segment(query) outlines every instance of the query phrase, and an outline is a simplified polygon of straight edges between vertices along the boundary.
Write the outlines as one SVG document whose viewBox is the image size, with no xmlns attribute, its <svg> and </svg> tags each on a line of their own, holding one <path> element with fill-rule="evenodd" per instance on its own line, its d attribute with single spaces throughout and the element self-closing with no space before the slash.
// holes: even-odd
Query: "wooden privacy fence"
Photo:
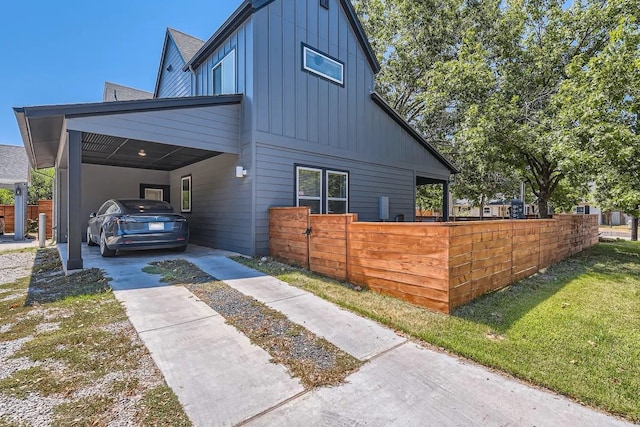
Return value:
<svg viewBox="0 0 640 427">
<path fill-rule="evenodd" d="M 46 213 L 46 238 L 52 238 L 52 215 L 53 207 L 52 200 L 40 200 L 37 205 L 28 205 L 27 210 L 27 218 L 30 220 L 38 220 L 39 213 Z M 0 216 L 4 216 L 5 228 L 5 233 L 15 233 L 15 205 L 0 205 Z"/>
<path fill-rule="evenodd" d="M 310 215 L 308 208 L 297 208 L 271 208 L 270 213 L 270 254 L 275 258 L 304 267 L 327 276 L 366 286 L 375 291 L 395 296 L 424 307 L 447 313 L 457 306 L 468 302 L 487 292 L 504 287 L 599 242 L 597 215 L 559 215 L 547 220 L 503 220 L 487 222 L 443 223 L 383 223 L 357 222 L 357 214 L 333 215 Z"/>
</svg>

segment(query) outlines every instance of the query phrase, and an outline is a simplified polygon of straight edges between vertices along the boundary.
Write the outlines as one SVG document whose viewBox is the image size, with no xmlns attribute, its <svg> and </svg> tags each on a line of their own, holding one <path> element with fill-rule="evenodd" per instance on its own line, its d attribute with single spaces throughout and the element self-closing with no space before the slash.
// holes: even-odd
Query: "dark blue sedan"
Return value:
<svg viewBox="0 0 640 427">
<path fill-rule="evenodd" d="M 112 199 L 105 202 L 96 213 L 91 214 L 88 222 L 87 233 L 87 245 L 92 246 L 100 245 L 100 252 L 103 257 L 110 257 L 115 256 L 118 250 L 167 249 L 186 250 L 189 238 L 189 230 L 187 219 L 183 216 L 175 213 L 171 205 L 163 201 L 140 199 Z"/>
</svg>

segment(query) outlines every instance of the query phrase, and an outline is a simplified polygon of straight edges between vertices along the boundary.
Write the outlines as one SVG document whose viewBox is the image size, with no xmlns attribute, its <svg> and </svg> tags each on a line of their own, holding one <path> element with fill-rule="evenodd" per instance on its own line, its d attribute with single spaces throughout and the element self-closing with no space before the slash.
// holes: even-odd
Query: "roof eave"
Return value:
<svg viewBox="0 0 640 427">
<path fill-rule="evenodd" d="M 214 50 L 246 20 L 250 17 L 254 10 L 252 2 L 248 0 L 245 0 L 222 25 L 183 67 L 182 70 L 186 71 L 197 68 Z"/>
<path fill-rule="evenodd" d="M 159 62 L 159 66 L 156 79 L 156 83 L 154 88 L 153 97 L 157 99 L 158 95 L 160 84 L 160 79 L 162 74 L 162 70 L 164 66 L 164 60 L 166 52 L 167 46 L 170 36 L 169 32 L 167 27 L 165 34 L 165 38 L 161 54 L 161 57 Z"/>
<path fill-rule="evenodd" d="M 23 108 L 19 107 L 13 108 L 23 142 L 23 144 L 25 147 L 28 159 L 30 164 L 33 168 L 38 169 L 37 165 L 36 158 L 33 146 L 31 142 L 30 133 L 28 128 L 28 124 L 25 113 Z"/>
<path fill-rule="evenodd" d="M 375 74 L 376 74 L 380 71 L 381 67 L 365 33 L 360 21 L 350 0 L 340 0 L 340 1 L 353 28 L 359 41 L 365 52 L 367 59 Z"/>
<path fill-rule="evenodd" d="M 428 142 L 405 120 L 378 94 L 372 91 L 371 96 L 372 100 L 384 111 L 419 143 L 433 155 L 445 166 L 449 169 L 452 174 L 456 174 L 461 171 L 448 160 L 434 147 Z"/>
<path fill-rule="evenodd" d="M 182 108 L 190 108 L 213 105 L 237 104 L 242 102 L 243 94 L 231 94 L 229 95 L 197 96 L 193 97 L 163 98 L 125 101 L 100 102 L 94 103 L 52 105 L 25 107 L 20 107 L 19 110 L 28 118 L 52 116 L 78 117 L 88 115 L 112 114 L 149 111 L 156 110 Z"/>
</svg>

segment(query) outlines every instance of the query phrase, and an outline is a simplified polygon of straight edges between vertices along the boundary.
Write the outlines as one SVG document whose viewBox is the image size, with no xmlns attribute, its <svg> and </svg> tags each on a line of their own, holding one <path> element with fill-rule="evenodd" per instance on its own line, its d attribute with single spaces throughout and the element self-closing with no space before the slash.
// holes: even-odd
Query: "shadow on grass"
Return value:
<svg viewBox="0 0 640 427">
<path fill-rule="evenodd" d="M 484 295 L 469 303 L 455 309 L 451 315 L 473 322 L 485 324 L 497 332 L 502 333 L 506 331 L 516 322 L 536 307 L 557 293 L 572 281 L 586 274 L 595 275 L 601 275 L 608 280 L 621 281 L 631 276 L 640 277 L 640 244 L 632 242 L 619 241 L 601 243 L 548 268 L 543 273 L 539 273 L 500 290 Z"/>
<path fill-rule="evenodd" d="M 82 270 L 65 276 L 58 252 L 55 248 L 47 248 L 37 250 L 30 278 L 25 306 L 55 302 L 72 296 L 91 295 L 111 291 L 108 281 L 100 269 L 94 268 Z"/>
</svg>

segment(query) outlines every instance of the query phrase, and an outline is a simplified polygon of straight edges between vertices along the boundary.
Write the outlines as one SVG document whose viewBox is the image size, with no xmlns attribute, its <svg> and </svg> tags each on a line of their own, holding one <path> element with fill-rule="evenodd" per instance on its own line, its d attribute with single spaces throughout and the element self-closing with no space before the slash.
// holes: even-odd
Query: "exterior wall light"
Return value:
<svg viewBox="0 0 640 427">
<path fill-rule="evenodd" d="M 144 149 L 140 149 L 137 154 L 141 157 L 145 157 L 146 155 L 146 153 Z"/>
<path fill-rule="evenodd" d="M 235 177 L 238 178 L 242 178 L 246 176 L 248 171 L 241 166 L 236 166 L 235 171 Z"/>
</svg>

